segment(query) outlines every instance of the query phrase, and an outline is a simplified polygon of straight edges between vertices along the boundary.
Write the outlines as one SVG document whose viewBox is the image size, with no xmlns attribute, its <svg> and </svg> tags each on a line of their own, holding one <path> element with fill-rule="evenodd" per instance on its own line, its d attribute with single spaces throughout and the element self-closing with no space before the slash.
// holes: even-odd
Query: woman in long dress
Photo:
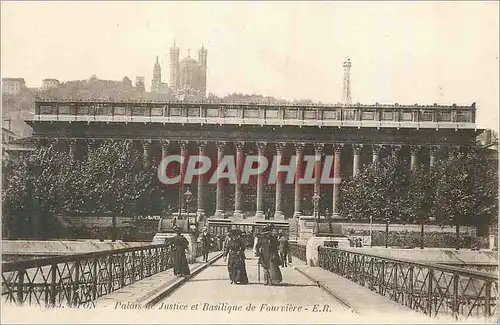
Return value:
<svg viewBox="0 0 500 325">
<path fill-rule="evenodd" d="M 176 236 L 171 239 L 171 253 L 173 265 L 174 275 L 179 276 L 186 276 L 190 274 L 190 272 L 186 256 L 186 250 L 188 250 L 189 244 L 188 240 L 183 236 L 181 234 L 181 228 L 175 228 Z"/>
<path fill-rule="evenodd" d="M 246 270 L 245 255 L 245 245 L 241 237 L 241 231 L 237 230 L 233 230 L 230 234 L 231 238 L 225 247 L 224 253 L 224 257 L 227 258 L 228 271 L 231 282 L 231 284 L 248 284 L 248 278 Z"/>
<path fill-rule="evenodd" d="M 278 249 L 279 245 L 277 238 L 277 233 L 275 228 L 270 226 L 266 226 L 263 230 L 259 239 L 256 246 L 257 252 L 258 257 L 259 255 L 259 264 L 262 265 L 264 272 L 264 285 L 274 285 L 278 284 L 282 282 L 282 275 L 279 267 L 281 264 L 281 262 Z"/>
</svg>

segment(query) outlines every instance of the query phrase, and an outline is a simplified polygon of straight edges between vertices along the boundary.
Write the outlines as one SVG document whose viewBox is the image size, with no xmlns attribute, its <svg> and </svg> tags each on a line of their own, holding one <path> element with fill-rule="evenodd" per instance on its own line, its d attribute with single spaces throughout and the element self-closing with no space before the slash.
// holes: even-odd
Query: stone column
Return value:
<svg viewBox="0 0 500 325">
<path fill-rule="evenodd" d="M 233 217 L 238 218 L 242 218 L 243 216 L 241 208 L 242 193 L 241 180 L 242 171 L 244 159 L 243 152 L 244 146 L 244 142 L 235 142 L 236 152 L 236 179 L 235 190 L 234 209 Z"/>
<path fill-rule="evenodd" d="M 279 164 L 276 165 L 277 170 L 276 181 L 275 207 L 274 219 L 279 220 L 284 220 L 284 214 L 281 208 L 282 185 L 282 178 L 280 174 L 278 172 L 279 168 Z M 278 162 L 281 162 L 282 154 L 284 149 L 286 145 L 286 143 L 277 143 L 275 144 L 276 150 L 276 156 Z"/>
<path fill-rule="evenodd" d="M 391 151 L 392 149 L 391 155 L 395 158 L 397 158 L 399 155 L 400 150 L 401 152 L 402 145 L 391 145 Z"/>
<path fill-rule="evenodd" d="M 179 141 L 181 159 L 183 159 L 183 163 L 180 164 L 180 172 L 179 193 L 179 198 L 181 213 L 185 211 L 184 200 L 184 184 L 185 172 L 188 159 L 188 154 L 187 149 L 188 141 Z"/>
<path fill-rule="evenodd" d="M 360 167 L 360 155 L 363 145 L 361 144 L 357 144 L 353 145 L 353 177 L 357 177 L 356 176 L 359 171 Z"/>
<path fill-rule="evenodd" d="M 418 167 L 418 154 L 420 150 L 420 146 L 416 145 L 410 147 L 411 153 L 411 160 L 410 167 L 412 171 L 415 171 Z"/>
<path fill-rule="evenodd" d="M 165 159 L 167 157 L 168 153 L 168 148 L 169 142 L 168 140 L 164 140 L 162 141 L 161 142 L 161 147 L 162 155 L 162 159 Z"/>
<path fill-rule="evenodd" d="M 302 175 L 303 157 L 303 153 L 304 143 L 295 143 L 295 150 L 297 159 L 296 162 L 295 187 L 294 196 L 294 217 L 297 218 L 302 215 L 301 204 L 301 198 L 302 200 L 301 191 L 301 187 L 299 181 Z"/>
<path fill-rule="evenodd" d="M 219 218 L 224 217 L 225 217 L 223 207 L 223 185 L 220 178 L 221 171 L 217 168 L 217 177 L 216 200 L 216 206 L 215 217 Z M 217 142 L 217 146 L 218 150 L 217 155 L 217 167 L 218 167 L 224 156 L 224 154 L 225 142 L 219 141 L 221 142 Z"/>
<path fill-rule="evenodd" d="M 320 194 L 320 188 L 321 168 L 321 160 L 323 152 L 324 144 L 322 143 L 316 143 L 314 144 L 315 156 L 315 163 L 314 168 L 315 166 L 314 175 L 315 173 L 314 184 L 314 193 Z"/>
<path fill-rule="evenodd" d="M 256 212 L 255 217 L 258 218 L 264 219 L 265 215 L 263 207 L 264 176 L 263 173 L 261 173 L 257 175 L 257 184 L 256 207 Z M 259 159 L 261 159 L 261 157 L 264 157 L 266 145 L 266 142 L 257 142 L 258 154 Z"/>
<path fill-rule="evenodd" d="M 379 161 L 380 159 L 380 152 L 382 148 L 382 146 L 377 144 L 372 146 L 372 163 L 375 163 Z"/>
<path fill-rule="evenodd" d="M 151 140 L 144 140 L 142 141 L 143 149 L 143 165 L 145 169 L 150 168 L 149 153 L 151 142 Z"/>
<path fill-rule="evenodd" d="M 429 151 L 430 153 L 429 162 L 429 166 L 432 167 L 435 165 L 437 152 L 438 152 L 439 148 L 438 146 L 431 146 Z"/>
<path fill-rule="evenodd" d="M 76 159 L 76 140 L 74 139 L 70 139 L 68 143 L 69 148 L 69 152 L 70 156 L 72 159 Z"/>
<path fill-rule="evenodd" d="M 343 148 L 343 144 L 334 144 L 334 177 L 335 179 L 333 187 L 333 199 L 332 214 L 332 218 L 338 217 L 338 205 L 340 194 L 341 169 L 341 153 Z"/>
<path fill-rule="evenodd" d="M 205 178 L 203 174 L 199 173 L 198 175 L 197 202 L 197 219 L 198 221 L 202 220 L 205 216 L 204 205 L 204 200 Z M 204 155 L 204 150 L 206 145 L 206 141 L 198 141 L 198 145 L 200 161 L 201 161 L 201 159 Z"/>
</svg>

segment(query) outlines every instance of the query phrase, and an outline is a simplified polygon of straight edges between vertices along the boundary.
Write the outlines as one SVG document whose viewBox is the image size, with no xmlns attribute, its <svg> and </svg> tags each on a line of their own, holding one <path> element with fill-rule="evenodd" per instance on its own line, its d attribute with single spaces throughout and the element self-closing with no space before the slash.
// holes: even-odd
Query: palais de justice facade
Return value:
<svg viewBox="0 0 500 325">
<path fill-rule="evenodd" d="M 270 162 L 274 155 L 282 156 L 284 165 L 291 155 L 298 155 L 298 165 L 303 155 L 315 155 L 318 161 L 326 155 L 334 155 L 333 177 L 354 176 L 363 165 L 372 163 L 390 154 L 396 154 L 408 161 L 408 168 L 429 167 L 452 150 L 474 147 L 476 137 L 481 131 L 476 128 L 475 120 L 476 108 L 474 103 L 470 106 L 408 105 L 361 105 L 357 104 L 335 105 L 275 105 L 243 103 L 197 102 L 137 102 L 37 100 L 32 124 L 34 137 L 40 139 L 60 139 L 67 142 L 69 149 L 75 154 L 100 141 L 132 139 L 139 145 L 146 164 L 157 163 L 168 154 L 193 155 L 207 155 L 216 163 L 225 155 L 236 155 L 236 168 L 241 169 L 245 154 L 265 155 Z M 327 209 L 336 217 L 340 192 L 338 184 L 320 184 L 318 177 L 313 184 L 285 184 L 281 181 L 268 185 L 264 175 L 258 175 L 248 184 L 229 184 L 226 180 L 210 185 L 204 177 L 190 185 L 199 220 L 254 224 L 263 223 L 266 215 L 279 224 L 285 225 L 303 215 L 312 215 L 311 196 L 320 192 L 322 216 Z M 170 185 L 171 198 L 179 198 L 179 185 Z"/>
</svg>

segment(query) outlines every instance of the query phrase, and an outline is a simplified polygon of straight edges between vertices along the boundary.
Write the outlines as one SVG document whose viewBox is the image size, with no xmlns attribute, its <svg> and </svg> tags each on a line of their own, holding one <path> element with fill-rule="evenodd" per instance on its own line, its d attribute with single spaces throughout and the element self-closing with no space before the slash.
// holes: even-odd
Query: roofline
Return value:
<svg viewBox="0 0 500 325">
<path fill-rule="evenodd" d="M 301 107 L 305 106 L 318 107 L 348 107 L 356 108 L 360 107 L 365 108 L 404 108 L 413 109 L 417 108 L 428 109 L 444 108 L 449 109 L 476 109 L 475 103 L 473 103 L 469 106 L 452 104 L 450 105 L 439 105 L 435 103 L 431 105 L 423 105 L 419 104 L 407 105 L 402 105 L 398 103 L 390 104 L 382 104 L 378 103 L 370 104 L 360 104 L 362 103 L 349 104 L 335 103 L 337 104 L 321 103 L 300 103 L 296 102 L 280 103 L 268 103 L 249 101 L 223 101 L 225 100 L 215 101 L 206 100 L 196 101 L 168 100 L 135 100 L 137 99 L 123 100 L 105 99 L 101 98 L 97 99 L 85 99 L 63 98 L 35 98 L 35 103 L 128 103 L 151 104 L 165 104 L 163 105 L 176 104 L 192 105 L 201 104 L 210 104 L 214 105 L 218 104 L 240 106 L 250 105 L 257 106 L 294 106 Z"/>
</svg>

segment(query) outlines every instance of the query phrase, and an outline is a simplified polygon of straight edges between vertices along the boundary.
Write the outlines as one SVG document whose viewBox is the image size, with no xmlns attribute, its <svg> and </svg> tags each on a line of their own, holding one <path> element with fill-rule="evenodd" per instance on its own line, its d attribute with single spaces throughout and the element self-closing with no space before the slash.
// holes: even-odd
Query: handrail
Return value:
<svg viewBox="0 0 500 325">
<path fill-rule="evenodd" d="M 498 276 L 483 272 L 439 264 L 433 264 L 358 252 L 346 249 L 320 247 L 318 249 L 318 258 L 319 266 L 329 271 L 344 277 L 407 307 L 424 313 L 430 316 L 451 315 L 458 319 L 472 316 L 489 318 L 496 314 L 498 290 Z"/>
<path fill-rule="evenodd" d="M 118 249 L 88 253 L 13 262 L 2 263 L 2 299 L 6 302 L 14 303 L 19 305 L 28 304 L 47 306 L 77 306 L 95 301 L 98 298 L 150 276 L 164 271 L 172 267 L 169 245 L 161 244 Z"/>
<path fill-rule="evenodd" d="M 150 245 L 116 249 L 85 253 L 76 254 L 52 257 L 42 258 L 38 259 L 26 260 L 15 262 L 2 262 L 2 272 L 8 272 L 17 269 L 22 268 L 26 269 L 35 267 L 39 267 L 48 265 L 52 265 L 54 263 L 61 263 L 70 262 L 74 260 L 81 259 L 85 259 L 103 257 L 113 254 L 118 254 L 126 252 L 133 252 L 148 249 L 154 248 L 169 247 L 165 244 L 159 244 L 157 245 Z"/>
<path fill-rule="evenodd" d="M 498 281 L 499 277 L 496 275 L 485 272 L 478 271 L 472 270 L 464 270 L 463 268 L 447 265 L 443 265 L 442 263 L 436 264 L 427 263 L 419 261 L 412 260 L 401 258 L 394 258 L 376 254 L 353 251 L 348 249 L 333 248 L 327 247 L 322 247 L 322 249 L 331 250 L 335 250 L 347 252 L 360 255 L 372 257 L 376 257 L 383 260 L 395 262 L 402 262 L 410 264 L 415 265 L 432 268 L 439 270 L 446 271 L 451 271 L 456 273 L 460 275 L 466 275 L 466 276 L 471 274 L 480 277 Z"/>
</svg>

